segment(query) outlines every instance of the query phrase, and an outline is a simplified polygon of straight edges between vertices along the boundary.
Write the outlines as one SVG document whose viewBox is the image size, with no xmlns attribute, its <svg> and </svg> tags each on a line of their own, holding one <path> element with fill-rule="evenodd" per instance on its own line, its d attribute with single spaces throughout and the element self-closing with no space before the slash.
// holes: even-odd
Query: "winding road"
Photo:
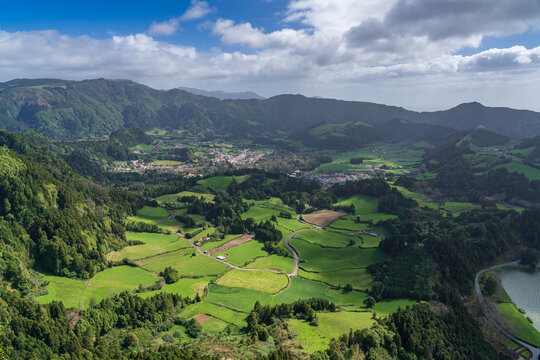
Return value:
<svg viewBox="0 0 540 360">
<path fill-rule="evenodd" d="M 524 341 L 519 339 L 512 335 L 501 326 L 493 317 L 489 312 L 480 287 L 479 280 L 480 276 L 485 272 L 504 267 L 512 266 L 513 267 L 523 267 L 517 261 L 496 265 L 481 270 L 476 273 L 475 280 L 475 287 L 479 300 L 479 302 L 486 317 L 498 330 L 513 341 L 521 345 L 526 348 L 530 351 L 532 355 L 531 359 L 536 360 L 540 359 L 540 349 Z"/>
<path fill-rule="evenodd" d="M 225 260 L 220 259 L 205 252 L 190 239 L 185 238 L 193 248 L 200 254 L 218 261 L 234 269 L 244 271 L 263 271 L 270 272 L 278 274 L 285 274 L 289 279 L 294 276 L 297 276 L 298 272 L 299 262 L 299 256 L 297 251 L 289 243 L 292 238 L 302 231 L 307 230 L 321 229 L 321 227 L 317 225 L 306 222 L 300 218 L 300 215 L 297 215 L 297 220 L 300 222 L 310 226 L 311 227 L 302 228 L 295 231 L 283 241 L 286 248 L 290 251 L 293 256 L 294 260 L 294 264 L 292 272 L 287 274 L 281 271 L 272 269 L 246 268 L 240 267 L 233 264 Z M 156 225 L 170 219 L 175 215 L 171 213 L 170 217 L 155 224 Z M 183 233 L 174 232 L 174 234 L 181 237 L 185 237 Z"/>
</svg>

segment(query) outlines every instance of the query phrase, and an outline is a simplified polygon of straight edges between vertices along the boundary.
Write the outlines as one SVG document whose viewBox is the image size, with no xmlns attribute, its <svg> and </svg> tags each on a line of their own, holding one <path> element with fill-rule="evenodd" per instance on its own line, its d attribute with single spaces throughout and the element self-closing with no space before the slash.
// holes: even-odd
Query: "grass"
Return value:
<svg viewBox="0 0 540 360">
<path fill-rule="evenodd" d="M 350 240 L 353 240 L 359 243 L 359 239 L 340 233 L 336 232 L 332 232 L 321 229 L 315 229 L 313 230 L 307 230 L 300 233 L 295 237 L 302 239 L 311 243 L 326 247 L 344 247 L 348 245 Z"/>
<path fill-rule="evenodd" d="M 263 305 L 267 305 L 272 304 L 274 298 L 271 294 L 246 288 L 232 287 L 224 286 L 216 284 L 209 284 L 209 291 L 204 301 L 206 301 L 218 304 L 247 313 L 252 309 L 256 301 L 258 301 Z"/>
<path fill-rule="evenodd" d="M 479 205 L 468 202 L 445 202 L 445 203 L 442 208 L 455 216 L 457 216 L 463 212 L 478 208 L 480 207 Z"/>
<path fill-rule="evenodd" d="M 48 294 L 35 298 L 40 303 L 49 303 L 52 301 L 62 301 L 66 307 L 72 307 L 81 308 L 89 305 L 91 299 L 93 298 L 98 302 L 108 297 L 112 294 L 127 290 L 136 289 L 139 284 L 150 285 L 154 283 L 157 279 L 156 275 L 142 269 L 136 267 L 124 266 L 120 266 L 107 269 L 97 274 L 91 279 L 87 281 L 54 276 L 44 276 L 44 280 L 50 282 L 46 287 Z"/>
<path fill-rule="evenodd" d="M 198 314 L 205 314 L 229 323 L 239 326 L 244 326 L 247 313 L 235 311 L 223 306 L 217 305 L 207 301 L 202 302 L 196 303 L 191 305 L 182 312 L 182 317 L 190 318 Z"/>
<path fill-rule="evenodd" d="M 241 183 L 246 180 L 251 176 L 245 175 L 243 176 L 216 176 L 201 180 L 198 181 L 198 184 L 201 185 L 214 192 L 222 191 L 226 191 L 229 185 L 232 183 L 233 179 L 238 183 Z"/>
<path fill-rule="evenodd" d="M 176 294 L 180 295 L 184 297 L 194 297 L 198 293 L 202 296 L 205 288 L 214 277 L 206 277 L 204 278 L 183 278 L 172 284 L 167 284 L 163 286 L 160 290 L 151 291 L 140 293 L 138 295 L 144 298 L 150 297 L 159 293 L 167 293 Z"/>
<path fill-rule="evenodd" d="M 197 253 L 192 249 L 187 249 L 150 258 L 139 261 L 139 265 L 156 273 L 158 273 L 168 266 L 171 266 L 179 271 L 179 275 L 187 277 L 198 276 L 218 275 L 220 273 L 227 267 L 218 261 Z"/>
<path fill-rule="evenodd" d="M 287 275 L 278 274 L 265 271 L 245 271 L 233 269 L 220 278 L 217 283 L 224 286 L 244 288 L 267 293 L 272 294 L 276 293 L 288 285 Z"/>
<path fill-rule="evenodd" d="M 540 180 L 540 170 L 517 162 L 513 162 L 505 164 L 504 164 L 498 167 L 502 167 L 507 168 L 509 172 L 516 172 L 522 174 L 528 179 L 531 181 L 534 180 Z"/>
<path fill-rule="evenodd" d="M 346 198 L 340 198 L 338 203 L 333 204 L 339 206 L 347 206 L 354 205 L 355 209 L 355 213 L 356 215 L 377 213 L 378 199 L 367 196 L 357 195 L 352 197 Z"/>
<path fill-rule="evenodd" d="M 417 201 L 420 207 L 424 207 L 425 206 L 429 208 L 435 209 L 439 209 L 439 204 L 435 202 L 428 201 L 428 197 L 427 196 L 423 194 L 410 191 L 404 187 L 398 186 L 393 185 L 393 187 L 397 189 L 405 196 L 413 199 Z"/>
<path fill-rule="evenodd" d="M 330 284 L 334 286 L 340 286 L 344 287 L 348 284 L 352 285 L 354 289 L 359 289 L 364 290 L 368 288 L 373 281 L 372 275 L 365 269 L 361 269 L 341 270 L 326 272 L 308 272 L 300 268 L 298 274 L 305 278 Z"/>
<path fill-rule="evenodd" d="M 347 312 L 326 313 L 318 313 L 317 316 L 319 320 L 319 326 L 315 327 L 302 320 L 292 319 L 288 322 L 290 330 L 297 335 L 295 339 L 301 343 L 305 352 L 312 353 L 319 350 L 325 350 L 328 346 L 328 344 L 332 338 L 337 338 L 350 329 L 361 329 L 371 327 L 375 322 L 371 317 L 371 313 L 367 312 Z"/>
<path fill-rule="evenodd" d="M 294 238 L 291 241 L 292 244 L 299 253 L 300 259 L 306 261 L 300 263 L 300 267 L 308 271 L 332 271 L 348 269 L 355 269 L 364 268 L 372 264 L 377 263 L 385 258 L 385 254 L 378 249 L 362 249 L 357 246 L 346 247 L 342 248 L 324 248 L 318 245 L 314 245 L 302 239 Z"/>
<path fill-rule="evenodd" d="M 127 258 L 131 260 L 134 260 L 156 255 L 167 252 L 189 247 L 191 246 L 186 239 L 173 235 L 168 235 L 156 233 L 147 233 L 129 232 L 126 232 L 127 240 L 143 241 L 145 243 L 140 245 L 127 246 L 120 250 L 107 254 L 107 259 L 113 261 L 118 261 Z"/>
<path fill-rule="evenodd" d="M 182 162 L 171 160 L 157 160 L 152 162 L 148 165 L 157 166 L 177 166 L 182 164 Z"/>
<path fill-rule="evenodd" d="M 203 251 L 208 250 L 210 250 L 218 247 L 232 240 L 241 236 L 243 236 L 243 234 L 229 234 L 224 236 L 226 237 L 222 240 L 210 242 L 206 242 L 199 246 Z"/>
<path fill-rule="evenodd" d="M 176 203 L 178 202 L 178 198 L 188 196 L 193 196 L 198 198 L 202 197 L 207 201 L 213 201 L 215 195 L 206 193 L 202 193 L 190 191 L 182 191 L 182 192 L 174 194 L 169 194 L 163 195 L 155 199 L 159 204 L 168 203 Z"/>
<path fill-rule="evenodd" d="M 166 210 L 160 207 L 153 207 L 145 206 L 137 212 L 137 215 L 129 218 L 132 221 L 141 222 L 151 224 L 158 222 L 167 218 L 169 214 Z"/>
<path fill-rule="evenodd" d="M 281 271 L 285 273 L 291 273 L 293 269 L 294 261 L 292 258 L 275 255 L 269 255 L 271 256 L 266 256 L 258 259 L 246 266 L 248 268 L 269 269 L 273 269 Z"/>
<path fill-rule="evenodd" d="M 291 283 L 288 289 L 283 292 L 275 297 L 274 304 L 287 303 L 291 303 L 297 300 L 302 299 L 324 297 L 327 286 L 322 283 L 309 280 L 298 277 L 291 278 Z"/>
<path fill-rule="evenodd" d="M 263 250 L 263 246 L 259 241 L 253 240 L 243 244 L 215 254 L 213 255 L 216 256 L 220 255 L 225 256 L 227 261 L 237 266 L 244 266 L 244 264 L 253 259 L 260 256 L 266 256 L 269 254 Z"/>
</svg>

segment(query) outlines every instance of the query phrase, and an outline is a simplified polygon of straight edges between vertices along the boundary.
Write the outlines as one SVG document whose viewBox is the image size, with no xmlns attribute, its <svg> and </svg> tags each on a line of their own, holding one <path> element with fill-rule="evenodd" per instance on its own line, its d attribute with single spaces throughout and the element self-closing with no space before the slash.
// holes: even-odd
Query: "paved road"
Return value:
<svg viewBox="0 0 540 360">
<path fill-rule="evenodd" d="M 515 262 L 511 262 L 497 265 L 481 270 L 476 273 L 475 282 L 475 287 L 479 300 L 481 306 L 487 319 L 502 333 L 513 341 L 523 346 L 529 350 L 532 354 L 531 359 L 536 360 L 540 359 L 540 349 L 526 342 L 515 337 L 505 330 L 491 315 L 488 310 L 480 288 L 479 279 L 482 274 L 489 271 L 499 268 L 511 266 L 516 267 L 522 267 L 516 260 Z"/>
<path fill-rule="evenodd" d="M 292 253 L 294 260 L 294 264 L 292 273 L 285 274 L 289 277 L 297 276 L 298 272 L 299 260 L 299 256 L 296 250 L 289 244 L 290 240 L 300 232 L 306 230 L 321 229 L 321 227 L 313 224 L 308 223 L 300 219 L 300 215 L 298 215 L 297 220 L 311 227 L 302 228 L 295 231 L 288 237 L 284 240 L 284 244 L 287 249 Z M 269 269 L 247 268 L 240 267 L 233 264 L 225 260 L 219 259 L 215 256 L 206 253 L 199 247 L 190 239 L 186 239 L 195 250 L 200 254 L 218 261 L 234 269 L 245 271 L 265 271 L 274 273 L 279 274 L 284 274 L 283 272 L 277 270 Z M 173 233 L 178 236 L 184 237 L 184 235 L 180 233 Z"/>
</svg>

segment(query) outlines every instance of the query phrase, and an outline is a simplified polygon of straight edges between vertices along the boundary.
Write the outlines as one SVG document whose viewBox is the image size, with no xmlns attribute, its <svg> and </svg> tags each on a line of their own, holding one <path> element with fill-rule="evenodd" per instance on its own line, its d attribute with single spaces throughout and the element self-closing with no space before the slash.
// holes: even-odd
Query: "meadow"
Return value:
<svg viewBox="0 0 540 360">
<path fill-rule="evenodd" d="M 162 220 L 166 219 L 170 214 L 164 208 L 160 207 L 155 207 L 145 206 L 137 212 L 137 215 L 129 218 L 131 221 L 147 223 L 148 224 L 153 224 Z"/>
<path fill-rule="evenodd" d="M 152 273 L 136 267 L 126 266 L 120 266 L 107 269 L 97 274 L 92 278 L 88 280 L 71 279 L 63 277 L 53 276 L 44 276 L 44 280 L 50 283 L 46 286 L 47 294 L 34 298 L 40 303 L 49 303 L 53 301 L 61 300 L 66 307 L 82 308 L 88 306 L 92 298 L 98 302 L 108 297 L 112 294 L 127 290 L 135 290 L 140 284 L 147 286 L 156 282 L 157 276 Z"/>
<path fill-rule="evenodd" d="M 127 240 L 134 241 L 142 241 L 144 244 L 139 245 L 127 246 L 118 251 L 115 251 L 107 254 L 107 259 L 111 261 L 119 261 L 125 258 L 133 260 L 149 257 L 168 252 L 184 248 L 189 248 L 190 246 L 189 242 L 185 239 L 175 235 L 168 235 L 157 233 L 145 233 L 131 232 L 127 231 L 126 236 Z"/>
<path fill-rule="evenodd" d="M 216 283 L 223 286 L 244 288 L 266 293 L 274 294 L 285 288 L 288 284 L 288 280 L 286 275 L 265 271 L 247 271 L 232 269 L 220 278 Z"/>
<path fill-rule="evenodd" d="M 228 187 L 234 179 L 238 184 L 250 178 L 249 174 L 243 176 L 216 176 L 204 179 L 198 181 L 198 184 L 203 186 L 210 190 L 210 191 L 215 192 L 226 191 Z"/>
</svg>

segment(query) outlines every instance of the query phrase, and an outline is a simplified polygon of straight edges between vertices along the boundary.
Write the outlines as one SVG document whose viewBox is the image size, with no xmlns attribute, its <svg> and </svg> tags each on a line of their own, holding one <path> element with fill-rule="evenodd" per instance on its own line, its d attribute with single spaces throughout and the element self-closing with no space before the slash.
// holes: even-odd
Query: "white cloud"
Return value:
<svg viewBox="0 0 540 360">
<path fill-rule="evenodd" d="M 527 48 L 522 46 L 486 50 L 469 56 L 455 55 L 459 49 L 478 46 L 485 36 L 515 34 L 535 27 L 540 17 L 536 0 L 476 0 L 472 1 L 458 0 L 291 0 L 283 17 L 285 25 L 281 29 L 267 32 L 255 23 L 219 19 L 210 26 L 200 27 L 219 38 L 231 52 L 217 48 L 207 51 L 157 40 L 151 34 L 172 34 L 185 21 L 206 16 L 210 10 L 207 2 L 193 1 L 189 10 L 180 17 L 154 24 L 148 34 L 117 36 L 102 40 L 85 37 L 70 37 L 54 31 L 20 32 L 0 32 L 0 78 L 6 80 L 18 77 L 55 77 L 75 79 L 100 77 L 133 79 L 158 88 L 185 86 L 257 91 L 264 95 L 288 92 L 391 103 L 406 106 L 425 107 L 434 101 L 440 107 L 463 101 L 477 100 L 508 105 L 529 103 L 528 107 L 540 109 L 540 105 L 530 96 L 524 96 L 528 88 L 533 94 L 539 87 L 537 80 L 540 75 L 540 47 Z"/>
<path fill-rule="evenodd" d="M 151 35 L 171 35 L 175 33 L 178 29 L 181 22 L 194 20 L 203 18 L 210 13 L 215 10 L 205 1 L 192 0 L 190 6 L 181 16 L 173 18 L 163 22 L 153 22 L 147 32 Z"/>
</svg>

